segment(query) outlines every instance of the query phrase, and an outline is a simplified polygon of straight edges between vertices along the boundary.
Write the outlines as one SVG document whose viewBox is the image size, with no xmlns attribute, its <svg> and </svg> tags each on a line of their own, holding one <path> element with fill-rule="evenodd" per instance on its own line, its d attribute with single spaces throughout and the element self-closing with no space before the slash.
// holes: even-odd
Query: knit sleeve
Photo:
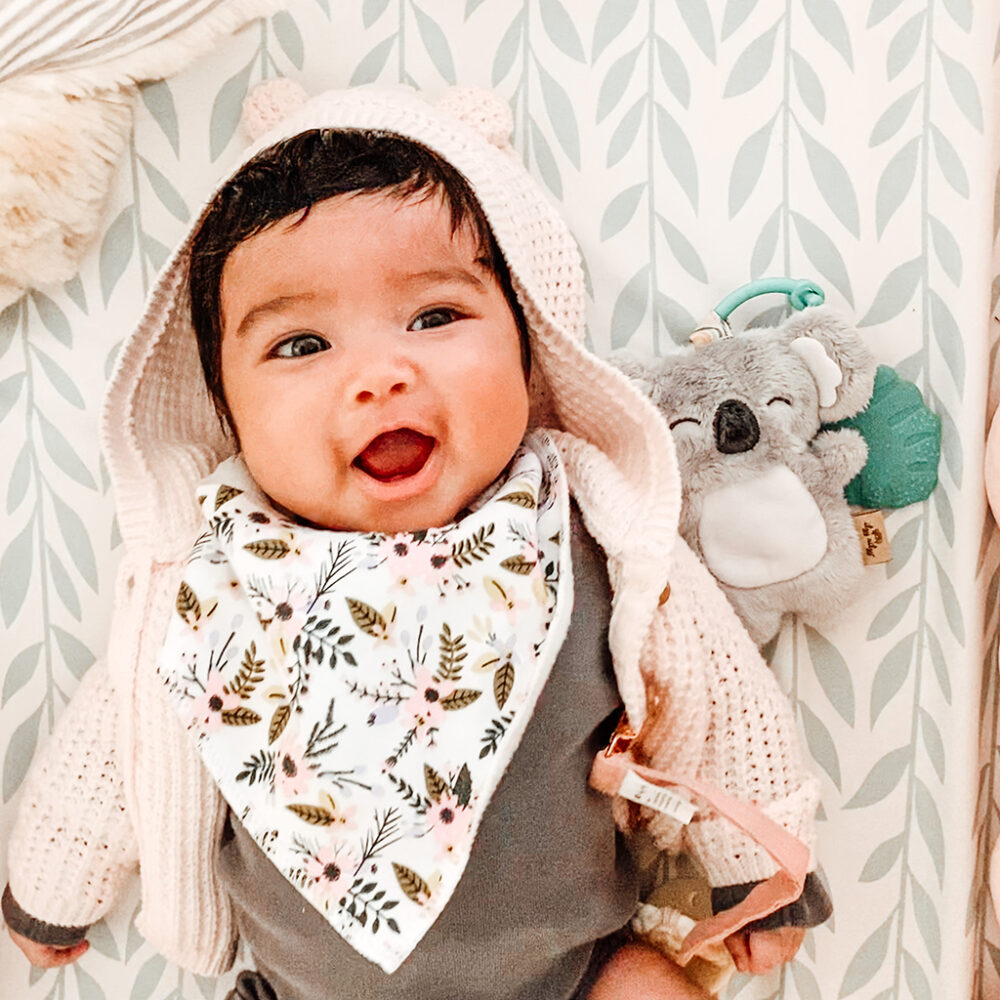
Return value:
<svg viewBox="0 0 1000 1000">
<path fill-rule="evenodd" d="M 116 749 L 119 704 L 103 662 L 91 667 L 28 772 L 8 848 L 10 891 L 21 912 L 41 925 L 82 929 L 96 921 L 112 907 L 129 874 L 137 867 L 137 848 L 127 809 Z"/>
<path fill-rule="evenodd" d="M 636 750 L 651 766 L 681 774 L 688 773 L 733 796 L 756 804 L 765 814 L 813 849 L 813 818 L 818 801 L 818 783 L 805 767 L 791 706 L 766 663 L 710 574 L 681 540 L 675 550 L 670 579 L 670 596 L 658 614 L 645 661 L 649 714 Z M 767 852 L 726 818 L 704 809 L 682 830 L 673 819 L 657 814 L 650 819 L 650 833 L 664 849 L 687 849 L 697 858 L 712 886 L 731 886 L 763 880 L 775 873 L 777 867 Z"/>
</svg>

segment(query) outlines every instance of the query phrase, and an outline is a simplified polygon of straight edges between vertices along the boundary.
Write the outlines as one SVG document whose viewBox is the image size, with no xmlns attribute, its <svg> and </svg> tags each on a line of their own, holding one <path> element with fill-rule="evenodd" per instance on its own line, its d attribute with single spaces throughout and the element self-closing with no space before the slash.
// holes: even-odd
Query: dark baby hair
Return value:
<svg viewBox="0 0 1000 1000">
<path fill-rule="evenodd" d="M 383 191 L 402 199 L 417 195 L 424 197 L 442 196 L 451 213 L 452 233 L 469 224 L 479 243 L 480 259 L 498 280 L 520 331 L 525 374 L 530 364 L 526 321 L 511 284 L 510 273 L 486 218 L 467 180 L 443 158 L 417 142 L 384 131 L 315 129 L 294 136 L 258 153 L 227 181 L 214 198 L 192 242 L 189 275 L 191 314 L 206 384 L 222 424 L 235 435 L 235 430 L 222 387 L 220 294 L 223 269 L 228 256 L 241 243 L 271 225 L 328 198 L 341 194 Z"/>
</svg>

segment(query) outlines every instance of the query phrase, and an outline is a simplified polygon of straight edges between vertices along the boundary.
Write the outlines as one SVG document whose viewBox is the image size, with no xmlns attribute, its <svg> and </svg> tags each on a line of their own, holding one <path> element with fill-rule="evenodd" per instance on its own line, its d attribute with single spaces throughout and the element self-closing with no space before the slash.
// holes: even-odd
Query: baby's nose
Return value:
<svg viewBox="0 0 1000 1000">
<path fill-rule="evenodd" d="M 414 380 L 413 368 L 405 358 L 388 354 L 373 358 L 369 357 L 360 363 L 353 385 L 353 395 L 360 404 L 405 393 L 412 387 Z"/>
</svg>

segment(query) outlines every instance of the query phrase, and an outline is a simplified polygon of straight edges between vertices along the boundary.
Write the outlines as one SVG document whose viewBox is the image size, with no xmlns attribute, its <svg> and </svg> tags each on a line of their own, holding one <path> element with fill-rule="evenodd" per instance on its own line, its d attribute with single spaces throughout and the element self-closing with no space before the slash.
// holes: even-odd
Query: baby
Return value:
<svg viewBox="0 0 1000 1000">
<path fill-rule="evenodd" d="M 156 285 L 144 319 L 123 349 L 106 401 L 104 435 L 126 547 L 107 662 L 91 669 L 29 777 L 12 841 L 4 913 L 14 939 L 35 965 L 66 964 L 84 952 L 86 927 L 109 909 L 138 862 L 144 896 L 139 928 L 168 957 L 199 974 L 230 968 L 239 938 L 250 947 L 258 972 L 242 973 L 230 997 L 530 998 L 706 997 L 671 960 L 627 934 L 638 900 L 637 880 L 614 829 L 644 824 L 661 848 L 688 851 L 704 866 L 717 911 L 733 907 L 777 873 L 769 853 L 702 800 L 691 821 L 603 797 L 586 782 L 591 762 L 608 740 L 622 702 L 638 731 L 632 758 L 734 795 L 808 843 L 817 790 L 802 765 L 788 704 L 715 585 L 676 535 L 680 491 L 669 433 L 653 408 L 624 378 L 582 348 L 583 283 L 573 240 L 507 145 L 508 111 L 492 96 L 460 90 L 435 107 L 410 92 L 362 90 L 316 97 L 280 126 L 219 190 Z M 794 957 L 804 930 L 830 913 L 823 887 L 809 874 L 798 900 L 740 917 L 725 940 L 739 970 L 760 972 Z"/>
</svg>

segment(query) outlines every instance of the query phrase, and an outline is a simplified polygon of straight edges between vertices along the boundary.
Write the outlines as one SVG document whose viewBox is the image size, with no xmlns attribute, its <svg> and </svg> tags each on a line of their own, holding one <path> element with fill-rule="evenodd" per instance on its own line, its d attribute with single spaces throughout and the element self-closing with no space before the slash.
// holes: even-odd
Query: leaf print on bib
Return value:
<svg viewBox="0 0 1000 1000">
<path fill-rule="evenodd" d="M 207 529 L 190 555 L 158 666 L 208 770 L 245 828 L 281 872 L 351 946 L 386 970 L 393 971 L 422 938 L 449 900 L 468 862 L 482 816 L 515 750 L 565 635 L 571 603 L 560 599 L 560 579 L 569 579 L 568 489 L 557 452 L 545 432 L 534 432 L 517 452 L 507 475 L 454 524 L 391 536 L 336 532 L 288 524 L 260 492 L 238 459 L 228 460 L 199 489 Z"/>
</svg>

